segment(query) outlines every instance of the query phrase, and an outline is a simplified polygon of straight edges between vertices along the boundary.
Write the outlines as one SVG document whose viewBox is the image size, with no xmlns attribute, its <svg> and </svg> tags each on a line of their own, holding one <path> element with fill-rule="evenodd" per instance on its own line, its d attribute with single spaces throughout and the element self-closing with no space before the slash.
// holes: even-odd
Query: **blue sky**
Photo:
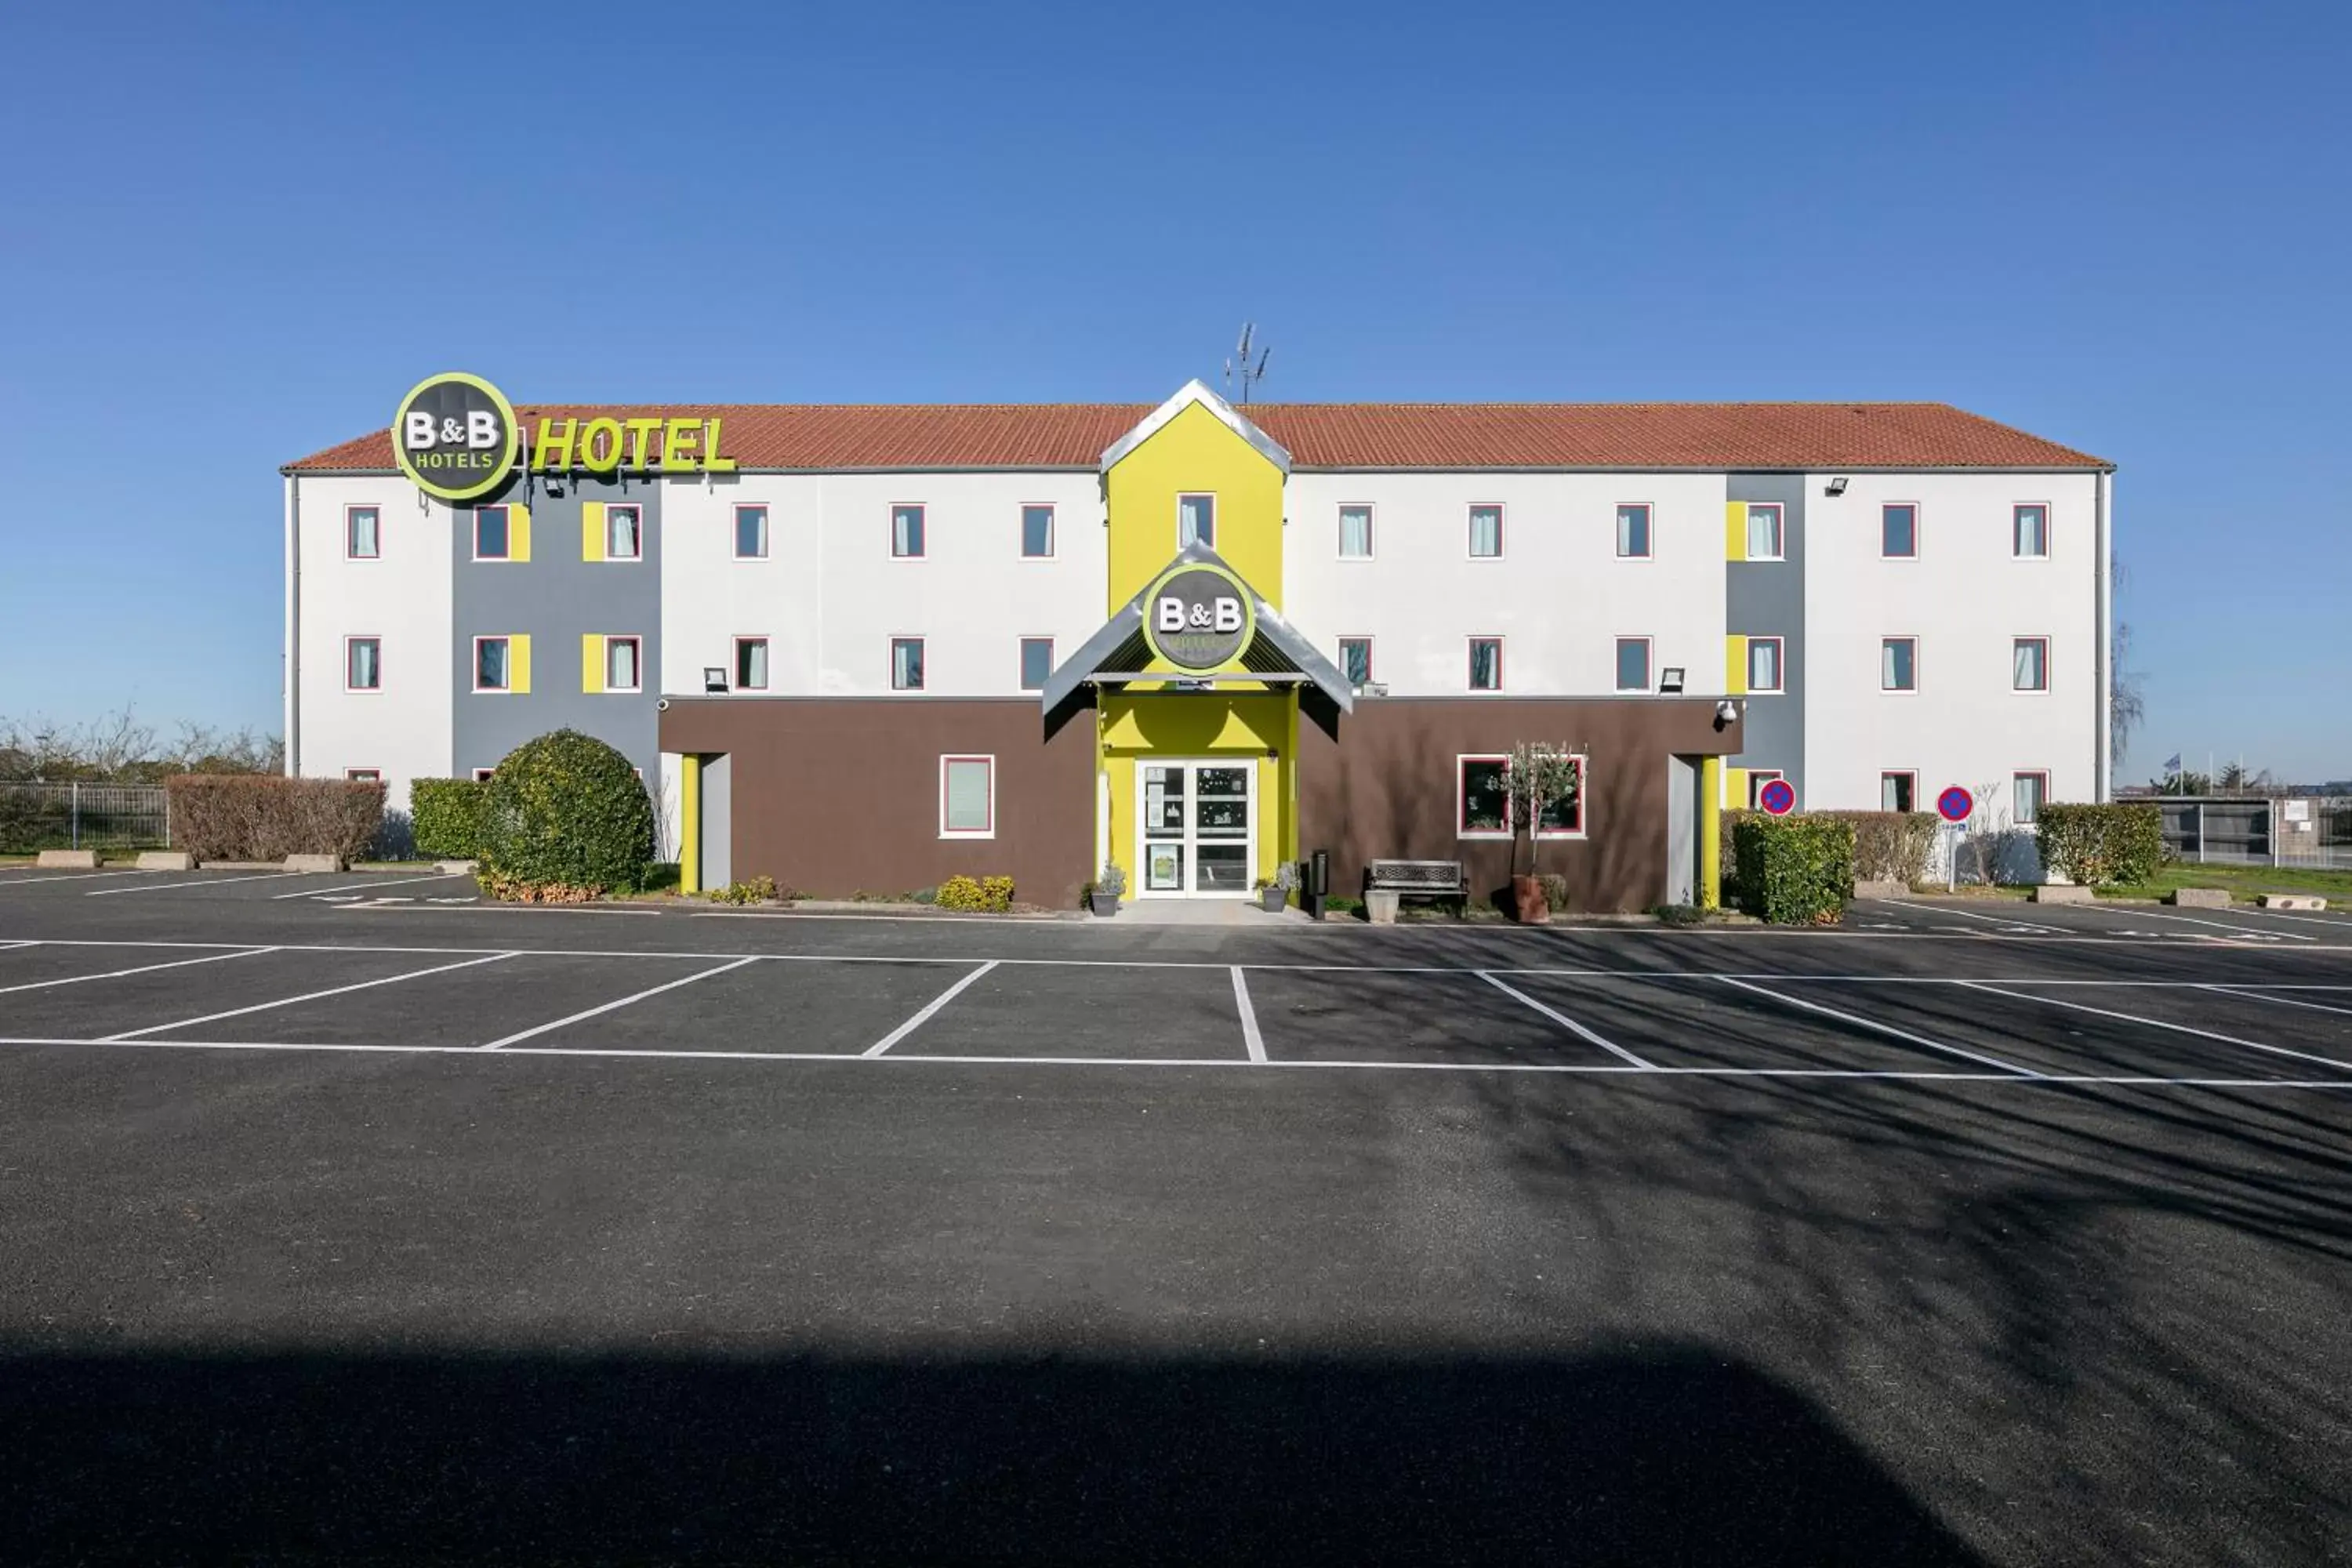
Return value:
<svg viewBox="0 0 2352 1568">
<path fill-rule="evenodd" d="M 280 463 L 385 422 L 400 393 L 431 371 L 473 368 L 520 400 L 1152 400 L 1217 364 L 1245 316 L 1276 347 L 1265 395 L 1287 399 L 1942 398 L 2110 458 L 2149 723 L 2118 776 L 2142 777 L 2170 752 L 2234 753 L 2299 778 L 2352 777 L 2352 710 L 2342 679 L 2351 586 L 2352 111 L 2337 78 L 2352 49 L 2352 6 L 2320 5 L 1873 5 L 969 6 L 38 6 L 11 20 L 0 175 L 0 454 L 13 483 L 0 590 L 0 714 L 83 718 L 133 700 L 149 718 L 276 727 L 279 711 Z"/>
</svg>

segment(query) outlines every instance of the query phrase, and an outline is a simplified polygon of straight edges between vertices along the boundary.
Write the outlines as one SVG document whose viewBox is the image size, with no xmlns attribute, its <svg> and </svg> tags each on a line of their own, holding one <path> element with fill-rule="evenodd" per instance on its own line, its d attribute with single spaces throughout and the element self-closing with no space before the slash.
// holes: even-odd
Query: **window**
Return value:
<svg viewBox="0 0 2352 1568">
<path fill-rule="evenodd" d="M 373 768 L 346 768 L 343 774 L 345 782 L 377 784 L 383 783 L 381 770 Z"/>
<path fill-rule="evenodd" d="M 891 507 L 891 552 L 894 557 L 905 559 L 922 558 L 926 552 L 926 510 L 925 506 L 902 504 Z"/>
<path fill-rule="evenodd" d="M 475 639 L 475 677 L 474 687 L 477 691 L 505 691 L 509 689 L 511 668 L 510 638 L 504 637 L 485 637 Z"/>
<path fill-rule="evenodd" d="M 1343 675 L 1351 686 L 1360 688 L 1368 684 L 1373 679 L 1372 640 L 1370 637 L 1340 637 L 1339 644 L 1339 662 Z"/>
<path fill-rule="evenodd" d="M 1214 549 L 1215 545 L 1215 498 L 1213 494 L 1184 494 L 1178 497 L 1178 548 L 1182 549 L 1197 543 Z"/>
<path fill-rule="evenodd" d="M 1498 505 L 1474 505 L 1468 509 L 1468 555 L 1475 559 L 1499 559 L 1503 552 L 1503 529 L 1504 509 Z"/>
<path fill-rule="evenodd" d="M 1917 533 L 1918 510 L 1916 503 L 1889 503 L 1882 506 L 1882 557 L 1891 559 L 1916 559 L 1918 540 Z"/>
<path fill-rule="evenodd" d="M 1342 560 L 1367 560 L 1372 558 L 1372 508 L 1368 505 L 1347 505 L 1339 509 L 1339 554 Z"/>
<path fill-rule="evenodd" d="M 607 692 L 635 692 L 641 687 L 641 641 L 636 636 L 605 637 L 604 649 L 604 689 Z"/>
<path fill-rule="evenodd" d="M 1917 639 L 1914 637 L 1887 637 L 1882 642 L 1882 689 L 1889 691 L 1915 691 L 1917 688 Z"/>
<path fill-rule="evenodd" d="M 2045 637 L 2020 637 L 2013 640 L 2013 688 L 2020 691 L 2046 691 L 2049 688 L 2049 639 Z"/>
<path fill-rule="evenodd" d="M 1881 774 L 1881 809 L 1888 812 L 1909 813 L 1916 809 L 1916 774 L 1909 772 L 1887 772 Z"/>
<path fill-rule="evenodd" d="M 1538 816 L 1537 836 L 1542 837 L 1572 837 L 1584 836 L 1583 816 L 1585 760 L 1581 755 L 1570 758 L 1576 771 L 1577 787 L 1573 795 L 1546 803 Z"/>
<path fill-rule="evenodd" d="M 1024 690 L 1043 690 L 1051 675 L 1055 665 L 1054 652 L 1055 645 L 1052 637 L 1023 637 L 1019 644 L 1020 680 Z"/>
<path fill-rule="evenodd" d="M 2013 774 L 2013 823 L 2018 826 L 2032 825 L 2038 821 L 2039 811 L 2048 798 L 2049 776 L 2046 772 L 2026 772 Z"/>
<path fill-rule="evenodd" d="M 765 505 L 739 505 L 734 508 L 734 557 L 739 560 L 765 559 L 769 552 L 769 511 Z"/>
<path fill-rule="evenodd" d="M 993 833 L 993 756 L 942 756 L 940 765 L 940 837 L 991 837 Z"/>
<path fill-rule="evenodd" d="M 1622 558 L 1648 559 L 1652 557 L 1652 508 L 1647 504 L 1629 504 L 1617 507 L 1617 554 Z"/>
<path fill-rule="evenodd" d="M 1507 758 L 1497 756 L 1465 756 L 1458 759 L 1457 795 L 1457 837 L 1508 837 L 1511 832 L 1506 784 Z"/>
<path fill-rule="evenodd" d="M 475 782 L 488 782 L 493 776 L 496 769 L 489 767 L 477 767 L 472 770 L 472 776 Z"/>
<path fill-rule="evenodd" d="M 350 506 L 346 508 L 346 529 L 347 558 L 356 560 L 372 560 L 380 558 L 380 511 L 376 507 Z"/>
<path fill-rule="evenodd" d="M 474 559 L 478 561 L 507 560 L 509 556 L 510 541 L 509 510 L 506 505 L 478 507 L 474 513 Z"/>
<path fill-rule="evenodd" d="M 641 509 L 635 504 L 606 506 L 604 557 L 607 561 L 628 561 L 640 559 L 642 555 L 642 530 Z"/>
<path fill-rule="evenodd" d="M 1747 559 L 1753 561 L 1780 561 L 1784 559 L 1784 537 L 1782 507 L 1777 503 L 1750 503 L 1747 510 Z"/>
<path fill-rule="evenodd" d="M 1497 637 L 1472 637 L 1468 645 L 1468 666 L 1469 689 L 1475 691 L 1501 690 L 1503 638 Z"/>
<path fill-rule="evenodd" d="M 353 637 L 345 638 L 346 657 L 346 689 L 352 691 L 379 691 L 382 688 L 381 639 L 375 637 Z"/>
<path fill-rule="evenodd" d="M 1784 690 L 1783 638 L 1773 637 L 1750 637 L 1748 642 L 1748 690 L 1751 693 L 1777 693 Z"/>
<path fill-rule="evenodd" d="M 1616 689 L 1620 692 L 1647 692 L 1650 683 L 1651 638 L 1646 637 L 1618 637 L 1615 646 L 1615 669 Z"/>
<path fill-rule="evenodd" d="M 922 638 L 898 637 L 890 640 L 890 670 L 892 689 L 898 690 L 919 690 L 924 689 L 924 644 Z"/>
<path fill-rule="evenodd" d="M 1024 558 L 1032 559 L 1050 558 L 1055 554 L 1055 509 L 1050 504 L 1023 505 L 1021 511 L 1021 553 Z"/>
<path fill-rule="evenodd" d="M 769 682 L 769 638 L 740 637 L 734 639 L 734 685 L 737 689 L 761 690 L 767 689 Z"/>
<path fill-rule="evenodd" d="M 1763 788 L 1769 784 L 1781 780 L 1785 775 L 1779 770 L 1750 769 L 1748 773 L 1748 808 L 1751 810 L 1762 810 L 1761 798 Z"/>
<path fill-rule="evenodd" d="M 2019 558 L 2046 559 L 2049 553 L 2049 509 L 2045 503 L 2024 503 L 2013 507 L 2013 554 Z"/>
</svg>

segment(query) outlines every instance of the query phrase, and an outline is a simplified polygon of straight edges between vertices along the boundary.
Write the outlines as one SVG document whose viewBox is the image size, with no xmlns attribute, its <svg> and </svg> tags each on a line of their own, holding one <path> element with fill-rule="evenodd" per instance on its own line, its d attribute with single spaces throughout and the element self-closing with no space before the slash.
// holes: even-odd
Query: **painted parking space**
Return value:
<svg viewBox="0 0 2352 1568">
<path fill-rule="evenodd" d="M 1567 1066 L 1615 1068 L 1634 1065 L 1591 1037 L 1576 1027 L 1591 1028 L 1571 1012 L 1531 1001 L 1525 975 L 1497 975 L 1503 985 L 1475 973 L 1396 973 L 1253 969 L 1245 975 L 1267 1055 L 1273 1060 Z"/>
<path fill-rule="evenodd" d="M 1870 1019 L 1825 988 L 1805 994 L 1780 983 L 1693 977 L 1529 976 L 1519 982 L 1531 994 L 1554 1002 L 1662 1068 L 1822 1072 L 1977 1072 L 2003 1070 L 2000 1062 L 1971 1059 L 1916 1028 L 1916 1039 L 1901 1038 L 1899 1018 Z"/>
<path fill-rule="evenodd" d="M 1126 967 L 1004 963 L 990 968 L 945 969 L 932 976 L 935 996 L 960 984 L 963 989 L 888 1047 L 888 1056 L 1100 1058 L 1248 1060 L 1244 1033 L 1228 969 L 1221 967 Z"/>
<path fill-rule="evenodd" d="M 121 971 L 112 977 L 0 994 L 0 1036 L 96 1039 L 322 989 L 371 981 L 425 966 L 432 961 L 395 952 L 362 951 L 306 954 L 274 949 L 252 950 L 226 958 L 186 950 L 109 948 L 77 950 L 76 963 L 100 965 L 90 973 Z"/>
<path fill-rule="evenodd" d="M 975 965 L 912 962 L 762 961 L 719 971 L 720 959 L 699 964 L 700 979 L 638 1003 L 580 1020 L 530 1038 L 530 1047 L 671 1051 L 735 1051 L 860 1056 L 914 1016 Z"/>
</svg>

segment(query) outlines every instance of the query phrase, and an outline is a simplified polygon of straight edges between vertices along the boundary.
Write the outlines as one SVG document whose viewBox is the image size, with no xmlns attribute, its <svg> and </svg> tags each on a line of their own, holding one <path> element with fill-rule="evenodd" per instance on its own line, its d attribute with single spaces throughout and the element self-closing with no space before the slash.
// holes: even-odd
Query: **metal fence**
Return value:
<svg viewBox="0 0 2352 1568">
<path fill-rule="evenodd" d="M 2277 797 L 2161 797 L 2156 802 L 2162 812 L 2167 847 L 2182 861 L 2352 870 L 2352 796 L 2304 795 Z"/>
<path fill-rule="evenodd" d="M 166 790 L 161 785 L 70 784 L 0 784 L 0 853 L 25 853 L 51 848 L 131 849 L 168 847 L 172 841 Z"/>
</svg>

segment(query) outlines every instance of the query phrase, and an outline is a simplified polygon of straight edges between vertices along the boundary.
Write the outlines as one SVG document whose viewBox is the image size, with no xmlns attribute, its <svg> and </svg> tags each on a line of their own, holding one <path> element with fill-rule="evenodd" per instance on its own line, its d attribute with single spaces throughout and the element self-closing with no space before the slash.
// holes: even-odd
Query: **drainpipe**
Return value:
<svg viewBox="0 0 2352 1568">
<path fill-rule="evenodd" d="M 282 664 L 283 729 L 285 741 L 284 771 L 287 776 L 299 776 L 300 748 L 299 714 L 299 479 L 289 473 L 283 479 L 285 606 Z"/>
<path fill-rule="evenodd" d="M 2095 596 L 2097 626 L 2095 719 L 2097 731 L 2095 752 L 2094 800 L 2102 805 L 2112 799 L 2112 774 L 2114 766 L 2112 721 L 2114 637 L 2113 547 L 2111 526 L 2112 471 L 2102 471 L 2095 475 Z"/>
</svg>

